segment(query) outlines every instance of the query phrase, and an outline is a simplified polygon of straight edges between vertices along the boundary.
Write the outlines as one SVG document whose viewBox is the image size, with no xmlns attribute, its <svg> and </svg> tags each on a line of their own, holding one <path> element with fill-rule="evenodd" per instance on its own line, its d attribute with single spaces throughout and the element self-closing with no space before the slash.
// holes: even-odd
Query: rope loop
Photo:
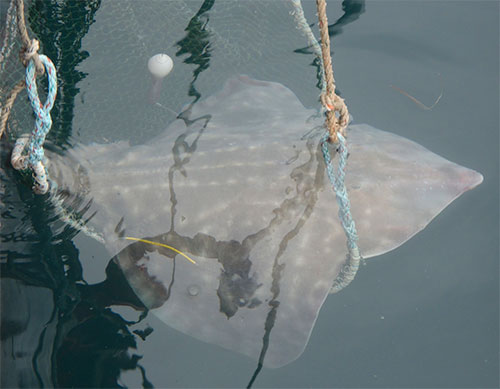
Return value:
<svg viewBox="0 0 500 389">
<path fill-rule="evenodd" d="M 45 194 L 49 187 L 43 163 L 44 156 L 43 145 L 46 136 L 52 124 L 50 113 L 54 103 L 57 91 L 57 79 L 55 67 L 48 57 L 44 55 L 38 55 L 45 68 L 48 79 L 48 92 L 46 102 L 42 105 L 39 98 L 36 83 L 35 60 L 30 60 L 26 69 L 26 88 L 31 105 L 35 115 L 35 126 L 29 138 L 23 137 L 18 139 L 12 153 L 11 162 L 13 167 L 17 170 L 24 170 L 29 168 L 33 171 L 34 185 L 33 190 L 38 194 Z M 27 156 L 23 154 L 27 151 Z"/>
<path fill-rule="evenodd" d="M 345 179 L 348 154 L 346 138 L 340 133 L 337 134 L 338 141 L 337 146 L 338 153 L 339 155 L 337 172 L 335 172 L 333 166 L 328 147 L 329 134 L 327 131 L 321 140 L 321 147 L 327 170 L 328 176 L 331 182 L 336 195 L 337 201 L 339 205 L 339 216 L 347 236 L 349 249 L 357 248 L 357 243 L 358 237 L 354 221 L 351 214 L 350 208 L 350 204 L 345 183 Z"/>
<path fill-rule="evenodd" d="M 358 236 L 354 220 L 353 220 L 350 207 L 350 202 L 345 184 L 346 169 L 348 156 L 347 143 L 346 139 L 341 132 L 337 132 L 338 168 L 335 173 L 328 146 L 330 139 L 330 134 L 327 130 L 321 140 L 321 147 L 327 170 L 327 174 L 335 192 L 337 201 L 339 208 L 338 214 L 347 239 L 348 252 L 345 263 L 342 267 L 340 272 L 334 282 L 331 289 L 331 293 L 336 293 L 351 283 L 357 272 L 361 258 L 357 244 Z"/>
<path fill-rule="evenodd" d="M 328 31 L 328 21 L 326 15 L 326 0 L 316 0 L 318 15 L 318 21 L 321 38 L 321 46 L 317 41 L 304 15 L 300 0 L 290 0 L 293 7 L 292 13 L 299 27 L 306 37 L 320 63 L 320 82 L 322 87 L 320 99 L 326 113 L 326 121 L 325 126 L 327 130 L 321 139 L 320 143 L 329 179 L 334 190 L 339 208 L 339 217 L 347 239 L 348 253 L 345 262 L 333 283 L 331 293 L 337 292 L 346 286 L 353 280 L 358 269 L 361 258 L 357 243 L 358 237 L 356 228 L 351 213 L 347 189 L 345 185 L 346 166 L 348 157 L 346 129 L 349 121 L 349 114 L 345 101 L 335 93 L 335 83 L 331 61 L 330 50 L 330 41 Z M 332 143 L 336 146 L 338 154 L 338 168 L 335 172 L 329 148 Z"/>
</svg>

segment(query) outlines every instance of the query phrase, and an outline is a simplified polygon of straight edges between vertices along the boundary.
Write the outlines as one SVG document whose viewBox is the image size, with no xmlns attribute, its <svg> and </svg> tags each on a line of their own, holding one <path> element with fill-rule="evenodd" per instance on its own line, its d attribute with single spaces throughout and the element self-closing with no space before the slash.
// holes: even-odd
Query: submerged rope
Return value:
<svg viewBox="0 0 500 389">
<path fill-rule="evenodd" d="M 348 254 L 345 262 L 333 283 L 330 293 L 336 293 L 348 285 L 354 278 L 357 272 L 361 258 L 357 244 L 358 238 L 356 227 L 350 211 L 350 203 L 344 181 L 345 177 L 348 153 L 345 130 L 347 126 L 349 115 L 347 107 L 343 99 L 336 95 L 330 52 L 330 45 L 328 31 L 328 23 L 326 15 L 326 0 L 316 0 L 321 38 L 321 47 L 317 41 L 304 15 L 300 0 L 291 0 L 294 8 L 293 14 L 299 27 L 307 38 L 321 64 L 322 88 L 321 101 L 326 110 L 326 124 L 327 130 L 320 142 L 328 176 L 336 195 L 337 202 L 339 206 L 339 217 L 347 239 Z M 338 148 L 338 168 L 335 173 L 329 150 L 329 143 L 336 143 Z"/>
<path fill-rule="evenodd" d="M 337 133 L 338 145 L 339 161 L 337 174 L 335 174 L 329 151 L 329 133 L 325 133 L 321 141 L 321 146 L 324 158 L 327 168 L 327 173 L 336 195 L 337 202 L 339 206 L 338 214 L 347 239 L 348 252 L 346 260 L 339 273 L 334 281 L 330 292 L 335 293 L 347 286 L 354 278 L 357 272 L 361 258 L 357 244 L 358 236 L 355 224 L 350 211 L 350 203 L 346 187 L 344 182 L 345 178 L 348 153 L 346 144 L 346 140 L 341 133 Z"/>
<path fill-rule="evenodd" d="M 32 169 L 35 182 L 33 189 L 36 194 L 46 194 L 49 186 L 43 161 L 44 157 L 43 144 L 52 124 L 50 113 L 54 103 L 57 91 L 57 79 L 55 67 L 48 57 L 38 54 L 39 42 L 35 39 L 30 40 L 26 28 L 24 16 L 24 5 L 23 0 L 16 0 L 17 14 L 17 22 L 23 46 L 20 52 L 20 58 L 26 69 L 26 79 L 22 80 L 13 88 L 0 112 L 0 136 L 2 136 L 12 107 L 19 92 L 26 86 L 29 99 L 36 118 L 35 125 L 30 137 L 23 136 L 17 139 L 11 158 L 12 166 L 17 170 Z M 45 74 L 46 72 L 48 77 L 48 93 L 46 103 L 42 105 L 39 98 L 36 83 L 36 76 Z"/>
</svg>

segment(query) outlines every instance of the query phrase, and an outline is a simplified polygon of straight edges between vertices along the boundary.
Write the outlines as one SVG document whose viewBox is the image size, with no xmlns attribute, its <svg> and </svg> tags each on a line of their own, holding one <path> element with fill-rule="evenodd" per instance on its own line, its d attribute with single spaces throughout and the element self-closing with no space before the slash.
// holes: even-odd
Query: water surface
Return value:
<svg viewBox="0 0 500 389">
<path fill-rule="evenodd" d="M 337 295 L 330 296 L 323 307 L 304 354 L 294 363 L 276 370 L 263 369 L 255 382 L 254 387 L 498 387 L 499 297 L 498 293 L 498 219 L 499 37 L 498 3 L 489 1 L 385 2 L 345 2 L 353 21 L 335 28 L 333 64 L 338 87 L 357 123 L 366 123 L 411 139 L 447 158 L 484 174 L 483 184 L 454 202 L 423 231 L 396 251 L 368 261 L 360 270 L 353 284 Z M 149 2 L 140 7 L 128 1 L 77 3 L 65 6 L 50 1 L 34 2 L 27 9 L 32 30 L 42 42 L 44 52 L 54 60 L 60 75 L 59 97 L 53 112 L 54 125 L 47 143 L 58 150 L 80 143 L 128 140 L 136 145 L 162 132 L 186 103 L 214 94 L 229 75 L 245 73 L 257 78 L 280 82 L 292 89 L 306 107 L 317 107 L 316 69 L 312 55 L 302 53 L 306 44 L 294 28 L 289 13 L 279 13 L 280 3 L 243 10 L 215 1 Z M 181 334 L 150 315 L 136 325 L 128 325 L 124 320 L 138 320 L 139 312 L 114 305 L 102 292 L 84 286 L 102 281 L 110 258 L 100 243 L 61 227 L 48 229 L 48 205 L 41 199 L 32 197 L 22 178 L 9 172 L 5 187 L 10 196 L 5 200 L 22 239 L 13 246 L 2 233 L 2 286 L 6 279 L 22 280 L 18 309 L 38 319 L 29 321 L 32 356 L 2 357 L 2 381 L 15 364 L 25 363 L 24 386 L 134 386 L 151 384 L 157 387 L 246 387 L 257 365 L 252 360 Z M 167 52 L 174 60 L 174 71 L 164 83 L 159 106 L 148 104 L 150 80 L 145 67 L 148 57 L 157 52 Z M 443 97 L 432 110 L 425 110 L 390 86 L 394 85 L 430 106 L 442 91 Z M 329 2 L 328 14 L 331 25 L 343 13 L 341 2 Z M 304 1 L 306 18 L 315 23 L 314 1 Z M 2 295 L 2 309 L 14 309 Z M 126 285 L 113 285 L 116 292 L 125 290 Z M 263 19 L 258 30 L 250 22 Z M 108 306 L 97 315 L 94 306 Z"/>
</svg>

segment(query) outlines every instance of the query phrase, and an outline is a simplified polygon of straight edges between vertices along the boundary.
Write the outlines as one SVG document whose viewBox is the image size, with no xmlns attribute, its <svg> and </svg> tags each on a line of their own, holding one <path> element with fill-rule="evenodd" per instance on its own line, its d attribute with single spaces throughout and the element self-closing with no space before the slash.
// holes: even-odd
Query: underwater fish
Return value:
<svg viewBox="0 0 500 389">
<path fill-rule="evenodd" d="M 250 356 L 268 367 L 280 367 L 298 358 L 305 348 L 321 307 L 346 260 L 347 250 L 346 239 L 339 220 L 337 202 L 326 173 L 320 146 L 324 120 L 313 110 L 306 109 L 291 90 L 280 84 L 241 77 L 228 80 L 221 91 L 195 104 L 178 117 L 162 135 L 142 145 L 132 146 L 123 141 L 111 144 L 78 146 L 63 155 L 50 154 L 50 174 L 57 184 L 57 194 L 53 198 L 66 219 L 103 243 L 144 305 L 171 327 L 197 338 Z M 346 183 L 359 236 L 359 248 L 364 259 L 395 249 L 421 230 L 454 199 L 481 183 L 483 177 L 479 173 L 452 163 L 410 140 L 363 124 L 349 126 L 347 133 L 349 152 Z M 134 237 L 143 241 L 130 241 L 125 237 Z M 169 247 L 154 245 L 145 241 L 160 243 Z"/>
</svg>

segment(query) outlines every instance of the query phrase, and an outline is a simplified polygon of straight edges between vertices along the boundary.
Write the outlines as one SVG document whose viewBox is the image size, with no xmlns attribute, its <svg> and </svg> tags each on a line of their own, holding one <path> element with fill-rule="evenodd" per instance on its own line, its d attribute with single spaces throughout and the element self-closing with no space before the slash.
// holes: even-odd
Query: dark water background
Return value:
<svg viewBox="0 0 500 389">
<path fill-rule="evenodd" d="M 333 63 L 338 86 L 355 120 L 411 139 L 450 160 L 481 172 L 486 177 L 482 185 L 455 201 L 423 231 L 395 251 L 367 261 L 351 286 L 326 300 L 304 354 L 292 364 L 276 370 L 262 369 L 254 387 L 499 387 L 499 3 L 495 1 L 348 1 L 327 3 L 330 25 L 346 14 L 333 28 Z M 310 65 L 313 58 L 303 48 L 293 29 L 280 28 L 280 22 L 291 16 L 257 7 L 262 16 L 276 19 L 269 31 L 262 27 L 260 36 L 244 18 L 225 20 L 224 11 L 236 11 L 220 2 L 205 1 L 175 2 L 142 2 L 142 7 L 127 1 L 62 3 L 34 0 L 26 9 L 30 26 L 57 67 L 60 75 L 59 95 L 53 113 L 54 123 L 48 142 L 54 148 L 65 148 L 75 144 L 125 139 L 137 144 L 161 132 L 185 103 L 216 92 L 230 73 L 245 73 L 288 85 L 308 108 L 316 106 L 315 67 Z M 104 281 L 109 256 L 101 245 L 60 226 L 54 229 L 44 201 L 31 195 L 22 178 L 11 172 L 3 176 L 2 245 L 2 317 L 16 318 L 11 328 L 2 321 L 2 386 L 72 386 L 245 387 L 257 365 L 245 357 L 196 340 L 174 330 L 150 315 L 136 325 L 125 322 L 139 319 L 139 314 L 132 309 L 109 305 L 109 296 L 87 285 Z M 176 64 L 160 99 L 163 108 L 147 104 L 150 81 L 145 66 L 148 57 L 157 52 L 168 52 Z M 220 30 L 235 29 L 226 45 L 210 47 L 211 22 Z M 441 101 L 431 110 L 425 110 L 389 86 L 395 85 L 430 106 L 442 91 Z M 315 2 L 303 1 L 309 23 L 315 22 Z M 3 227 L 17 224 L 14 236 Z M 116 291 L 126 289 L 125 285 L 111 285 Z M 235 42 L 250 50 L 239 52 Z M 167 15 L 158 11 L 168 7 Z"/>
</svg>

